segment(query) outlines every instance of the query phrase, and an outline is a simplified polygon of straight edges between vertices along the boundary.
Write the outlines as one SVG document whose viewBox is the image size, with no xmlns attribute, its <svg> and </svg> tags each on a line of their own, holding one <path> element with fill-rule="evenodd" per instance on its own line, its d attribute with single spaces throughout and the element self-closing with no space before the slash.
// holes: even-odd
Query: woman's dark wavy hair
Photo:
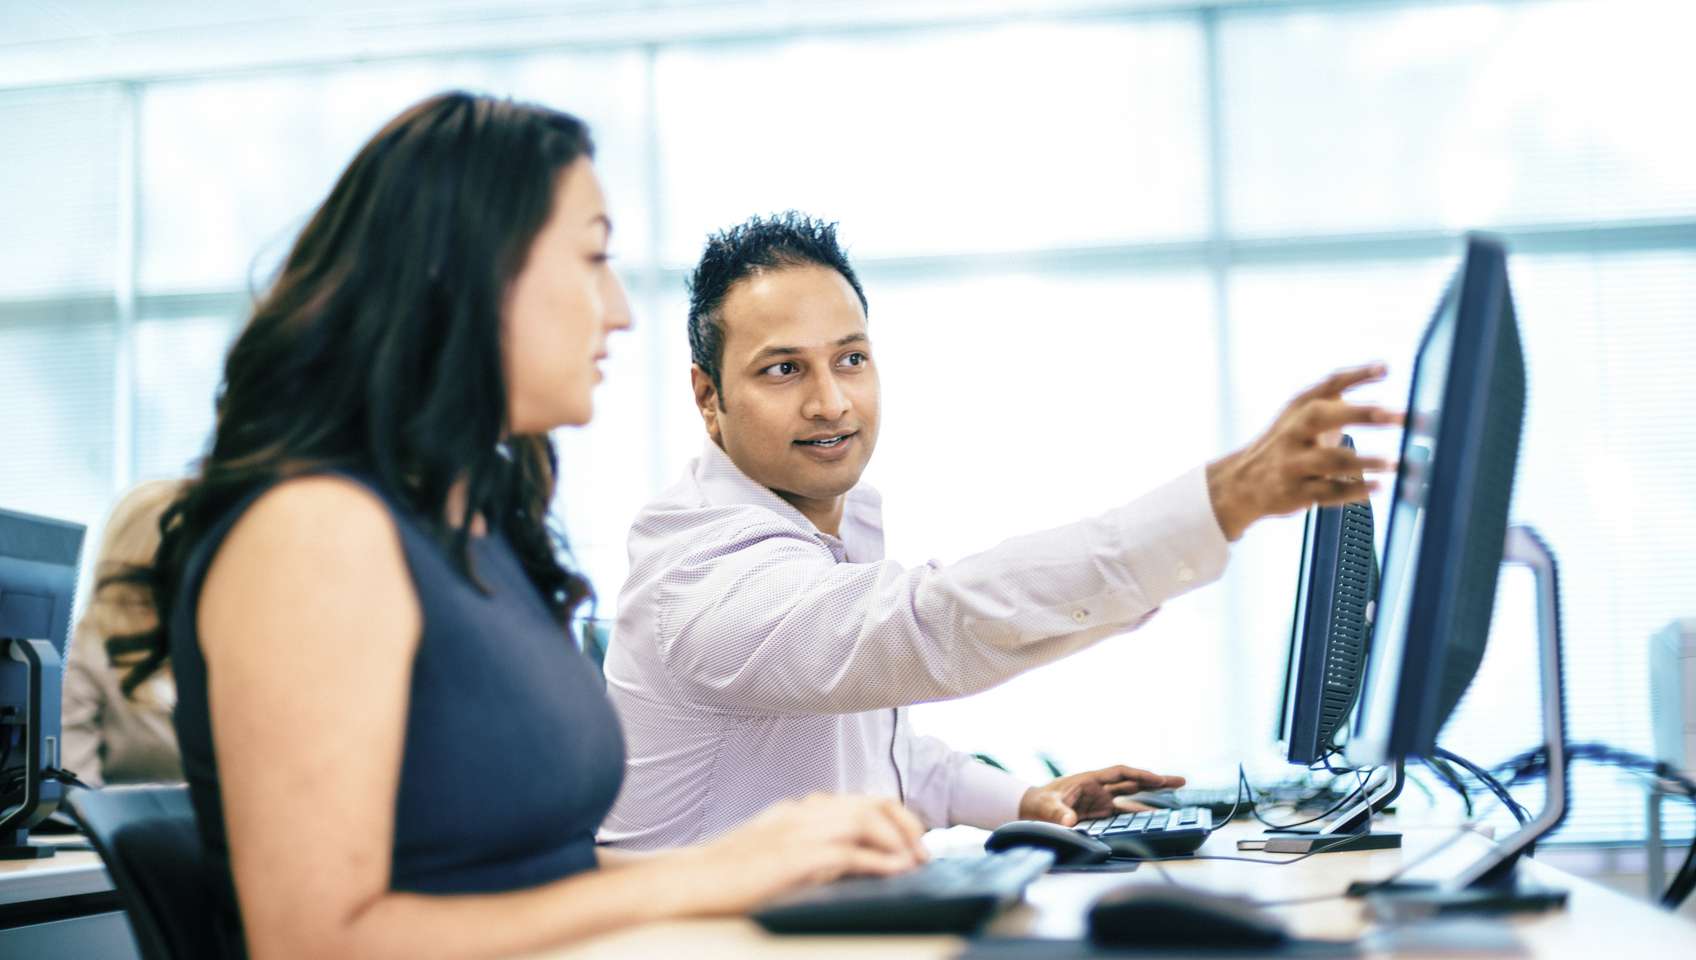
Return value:
<svg viewBox="0 0 1696 960">
<path fill-rule="evenodd" d="M 452 91 L 423 101 L 392 120 L 361 149 L 305 227 L 229 354 L 216 403 L 216 426 L 209 454 L 161 520 L 162 541 L 153 566 L 123 576 L 150 589 L 159 625 L 150 633 L 108 641 L 113 663 L 130 668 L 123 685 L 127 693 L 168 661 L 168 630 L 187 564 L 214 525 L 253 493 L 291 476 L 334 469 L 371 476 L 426 523 L 461 572 L 475 582 L 468 555 L 471 517 L 482 514 L 503 532 L 564 631 L 576 606 L 592 594 L 587 581 L 563 565 L 564 535 L 548 524 L 558 459 L 547 435 L 509 436 L 501 322 L 506 294 L 549 215 L 564 168 L 594 153 L 589 131 L 577 118 L 543 107 Z M 451 528 L 445 519 L 448 491 L 462 479 L 467 487 L 465 522 Z"/>
</svg>

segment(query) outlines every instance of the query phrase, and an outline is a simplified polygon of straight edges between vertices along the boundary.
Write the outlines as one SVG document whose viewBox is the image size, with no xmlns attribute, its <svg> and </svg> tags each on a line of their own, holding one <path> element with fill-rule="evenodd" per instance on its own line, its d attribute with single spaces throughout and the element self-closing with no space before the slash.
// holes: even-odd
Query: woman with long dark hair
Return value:
<svg viewBox="0 0 1696 960">
<path fill-rule="evenodd" d="M 918 822 L 891 800 L 821 796 L 781 806 L 709 846 L 645 857 L 596 849 L 593 835 L 620 787 L 624 757 L 619 727 L 592 667 L 567 639 L 570 620 L 589 586 L 565 565 L 547 517 L 557 472 L 548 430 L 588 421 L 609 333 L 630 326 L 625 294 L 607 262 L 608 220 L 585 126 L 570 116 L 538 107 L 453 92 L 418 104 L 387 125 L 358 153 L 301 235 L 228 356 L 211 453 L 166 514 L 155 566 L 141 574 L 152 588 L 161 630 L 111 644 L 135 684 L 169 661 L 178 685 L 177 733 L 215 888 L 225 948 L 261 957 L 499 956 L 555 945 L 646 919 L 737 912 L 781 890 L 851 872 L 894 873 L 923 859 Z"/>
</svg>

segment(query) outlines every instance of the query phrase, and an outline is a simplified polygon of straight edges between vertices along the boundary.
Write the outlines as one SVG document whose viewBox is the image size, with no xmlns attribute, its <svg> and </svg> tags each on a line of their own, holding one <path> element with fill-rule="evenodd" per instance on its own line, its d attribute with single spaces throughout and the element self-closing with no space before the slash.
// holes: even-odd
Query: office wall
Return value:
<svg viewBox="0 0 1696 960">
<path fill-rule="evenodd" d="M 1507 235 L 1533 390 L 1514 514 L 1544 530 L 1564 563 L 1573 734 L 1647 750 L 1646 637 L 1671 617 L 1696 613 L 1696 430 L 1686 412 L 1696 401 L 1696 133 L 1685 118 L 1696 69 L 1678 46 L 1696 24 L 1686 3 L 1094 3 L 949 6 L 946 17 L 821 15 L 782 4 L 649 4 L 603 35 L 529 41 L 463 10 L 465 47 L 433 34 L 426 51 L 266 56 L 262 29 L 243 32 L 247 66 L 184 48 L 180 70 L 153 44 L 126 69 L 90 58 L 86 75 L 0 87 L 0 429 L 7 441 L 0 504 L 98 523 L 124 486 L 184 470 L 204 445 L 222 353 L 299 226 L 353 151 L 384 119 L 421 96 L 455 85 L 536 100 L 577 112 L 592 123 L 616 226 L 614 248 L 637 309 L 636 329 L 614 340 L 594 426 L 559 436 L 565 467 L 559 507 L 606 616 L 615 611 L 628 518 L 693 457 L 701 436 L 688 396 L 682 280 L 706 233 L 754 213 L 796 207 L 837 221 L 866 282 L 887 413 L 870 479 L 885 491 L 890 553 L 905 562 L 955 558 L 1014 534 L 1112 505 L 1255 436 L 1291 393 L 1338 365 L 1383 358 L 1394 372 L 1372 398 L 1400 405 L 1415 339 L 1453 265 L 1458 231 L 1486 227 Z M 1072 768 L 1118 761 L 1224 779 L 1245 758 L 1261 777 L 1284 773 L 1267 748 L 1295 580 L 1299 519 L 1265 523 L 1237 546 L 1224 583 L 1174 602 L 1146 629 L 967 701 L 916 708 L 918 725 L 1036 776 L 1041 752 Z M 1468 702 L 1447 737 L 1453 749 L 1492 762 L 1530 743 L 1532 678 L 1511 660 L 1528 640 L 1521 585 L 1508 578 L 1485 704 Z M 1566 839 L 1609 840 L 1642 835 L 1637 786 L 1614 772 L 1585 770 Z M 689 32 L 722 7 L 741 16 Z M 1388 435 L 1361 439 L 1368 449 L 1394 450 Z"/>
</svg>

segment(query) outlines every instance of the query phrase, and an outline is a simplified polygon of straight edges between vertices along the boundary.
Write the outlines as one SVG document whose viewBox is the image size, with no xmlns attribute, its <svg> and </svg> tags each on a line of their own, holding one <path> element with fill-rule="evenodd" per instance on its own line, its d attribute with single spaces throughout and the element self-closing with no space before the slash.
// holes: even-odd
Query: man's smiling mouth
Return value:
<svg viewBox="0 0 1696 960">
<path fill-rule="evenodd" d="M 855 435 L 858 431 L 853 431 L 844 433 L 830 435 L 823 437 L 793 441 L 799 445 L 814 446 L 828 449 L 839 445 Z"/>
</svg>

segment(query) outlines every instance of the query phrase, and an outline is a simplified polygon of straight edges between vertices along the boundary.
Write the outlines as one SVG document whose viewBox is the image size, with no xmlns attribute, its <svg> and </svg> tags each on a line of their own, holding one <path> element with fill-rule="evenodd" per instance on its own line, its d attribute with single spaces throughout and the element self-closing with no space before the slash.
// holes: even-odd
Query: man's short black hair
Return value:
<svg viewBox="0 0 1696 960">
<path fill-rule="evenodd" d="M 721 366 L 725 341 L 721 305 L 733 285 L 753 275 L 776 268 L 815 265 L 835 270 L 848 281 L 865 311 L 867 302 L 859 280 L 837 240 L 836 223 L 817 220 L 792 210 L 764 218 L 757 216 L 711 236 L 687 285 L 690 296 L 688 330 L 693 362 L 709 376 L 722 401 Z"/>
</svg>

